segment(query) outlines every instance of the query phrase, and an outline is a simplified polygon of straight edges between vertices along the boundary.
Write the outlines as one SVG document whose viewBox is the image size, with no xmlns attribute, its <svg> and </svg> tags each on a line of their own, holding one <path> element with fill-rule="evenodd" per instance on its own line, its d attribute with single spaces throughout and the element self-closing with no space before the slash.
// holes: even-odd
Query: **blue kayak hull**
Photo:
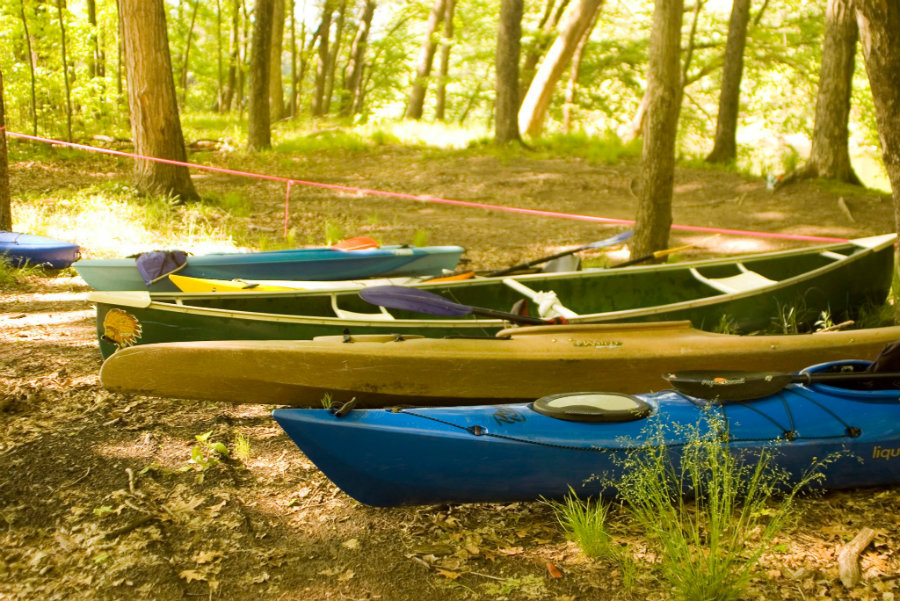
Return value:
<svg viewBox="0 0 900 601">
<path fill-rule="evenodd" d="M 0 255 L 5 255 L 14 267 L 21 267 L 27 264 L 54 269 L 64 269 L 77 261 L 80 255 L 80 247 L 76 244 L 41 236 L 14 232 L 0 231 Z"/>
<path fill-rule="evenodd" d="M 377 276 L 439 275 L 446 269 L 453 270 L 465 249 L 457 246 L 417 247 L 386 246 L 384 247 L 348 251 L 329 248 L 315 248 L 243 253 L 229 253 L 189 256 L 185 267 L 178 271 L 179 275 L 208 279 L 309 280 L 333 281 L 364 278 Z M 137 268 L 134 258 L 81 260 L 74 267 L 85 282 L 96 290 L 148 290 L 162 292 L 179 290 L 167 277 L 147 286 Z"/>
<path fill-rule="evenodd" d="M 565 421 L 537 413 L 530 403 L 468 407 L 353 410 L 340 419 L 325 409 L 277 409 L 272 415 L 295 443 L 335 484 L 361 503 L 376 506 L 390 506 L 444 503 L 527 501 L 565 496 L 571 488 L 580 495 L 613 494 L 611 486 L 621 475 L 624 458 L 648 441 L 648 435 L 660 435 L 674 460 L 692 432 L 711 436 L 709 414 L 727 423 L 731 437 L 730 450 L 752 455 L 767 447 L 773 450 L 777 464 L 796 481 L 817 461 L 830 456 L 834 459 L 823 467 L 824 479 L 819 484 L 830 489 L 900 483 L 900 403 L 898 390 L 858 391 L 820 385 L 804 386 L 793 385 L 773 397 L 727 405 L 712 404 L 671 391 L 639 395 L 654 410 L 648 418 L 618 423 L 590 423 Z"/>
</svg>

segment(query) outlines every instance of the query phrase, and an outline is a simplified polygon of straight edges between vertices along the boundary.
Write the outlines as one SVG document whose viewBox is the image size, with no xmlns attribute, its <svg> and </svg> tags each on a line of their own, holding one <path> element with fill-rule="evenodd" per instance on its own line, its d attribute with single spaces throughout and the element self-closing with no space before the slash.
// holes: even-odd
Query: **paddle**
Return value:
<svg viewBox="0 0 900 601">
<path fill-rule="evenodd" d="M 503 269 L 487 273 L 485 277 L 495 277 L 509 274 L 520 270 L 529 268 L 535 265 L 585 250 L 601 248 L 620 244 L 627 240 L 633 235 L 634 231 L 625 231 L 607 239 L 594 242 L 593 243 L 537 259 L 524 263 Z"/>
<path fill-rule="evenodd" d="M 794 374 L 777 372 L 725 371 L 708 370 L 673 372 L 664 376 L 674 389 L 694 397 L 725 402 L 757 399 L 777 393 L 792 383 L 806 384 L 900 379 L 900 373 L 892 372 L 815 373 L 806 373 Z"/>
<path fill-rule="evenodd" d="M 548 320 L 485 308 L 469 306 L 454 302 L 436 294 L 419 289 L 400 286 L 377 286 L 363 289 L 358 292 L 359 296 L 367 302 L 384 307 L 434 315 L 457 316 L 472 314 L 502 319 L 515 323 L 531 325 L 547 325 L 559 323 L 565 323 L 563 319 L 557 318 Z"/>
<path fill-rule="evenodd" d="M 696 245 L 692 244 L 688 244 L 683 246 L 661 250 L 629 260 L 609 267 L 612 269 L 624 267 L 659 258 L 691 248 Z"/>
</svg>

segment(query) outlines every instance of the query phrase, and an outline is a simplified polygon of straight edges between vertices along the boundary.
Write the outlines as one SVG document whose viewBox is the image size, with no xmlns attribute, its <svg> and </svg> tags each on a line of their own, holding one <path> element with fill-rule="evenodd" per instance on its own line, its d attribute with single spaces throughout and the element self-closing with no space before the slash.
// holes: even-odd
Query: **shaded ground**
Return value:
<svg viewBox="0 0 900 601">
<path fill-rule="evenodd" d="M 78 277 L 31 278 L 23 287 L 0 292 L 0 599 L 381 599 L 395 601 L 493 599 L 663 599 L 668 591 L 651 568 L 654 556 L 623 519 L 616 519 L 641 566 L 635 584 L 625 589 L 622 574 L 611 563 L 587 560 L 562 534 L 546 504 L 438 506 L 384 510 L 356 504 L 326 480 L 278 428 L 264 405 L 235 406 L 109 394 L 98 386 L 99 360 L 91 308 L 83 299 L 87 289 Z M 575 160 L 501 162 L 485 158 L 436 159 L 418 152 L 386 150 L 346 160 L 299 158 L 295 178 L 489 203 L 632 219 L 637 201 L 629 189 L 637 166 L 597 167 Z M 834 493 L 802 503 L 803 514 L 764 563 L 749 597 L 796 599 L 851 598 L 890 601 L 900 596 L 900 488 Z M 347 235 L 372 234 L 388 244 L 425 236 L 428 244 L 461 244 L 474 267 L 497 267 L 609 236 L 614 229 L 582 222 L 338 194 L 320 189 L 294 188 L 291 224 L 301 236 L 320 237 L 327 223 L 340 223 Z M 858 194 L 840 196 L 807 181 L 772 194 L 761 181 L 705 170 L 680 170 L 676 179 L 675 223 L 843 237 L 887 233 L 893 226 L 891 203 L 880 194 Z M 51 165 L 12 165 L 13 193 L 79 186 L 126 175 L 105 164 L 72 175 Z M 197 189 L 235 189 L 256 201 L 246 225 L 279 232 L 283 216 L 283 190 L 276 186 L 201 175 Z M 852 592 L 842 588 L 835 563 L 839 546 L 867 525 L 879 534 L 862 556 L 863 582 Z M 801 243 L 677 232 L 671 244 L 698 243 L 692 254 L 755 251 Z M 233 458 L 204 466 L 213 442 L 225 443 Z M 555 578 L 548 563 L 562 571 Z M 196 438 L 211 432 L 205 444 Z"/>
</svg>

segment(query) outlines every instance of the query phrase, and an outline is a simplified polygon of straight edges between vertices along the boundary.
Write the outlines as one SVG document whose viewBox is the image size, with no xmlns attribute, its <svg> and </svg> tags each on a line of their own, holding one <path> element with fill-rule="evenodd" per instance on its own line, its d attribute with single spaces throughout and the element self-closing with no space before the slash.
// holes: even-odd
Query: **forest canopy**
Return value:
<svg viewBox="0 0 900 601">
<path fill-rule="evenodd" d="M 404 117 L 417 80 L 425 85 L 421 120 L 436 121 L 488 135 L 494 115 L 495 51 L 500 5 L 496 0 L 456 0 L 449 2 L 450 28 L 445 22 L 430 35 L 435 47 L 432 68 L 424 79 L 416 70 L 435 0 L 276 0 L 273 53 L 279 63 L 272 101 L 272 122 L 287 127 L 325 118 L 341 124 L 375 124 Z M 0 0 L 0 69 L 4 73 L 7 129 L 54 138 L 129 137 L 128 102 L 115 0 Z M 751 2 L 740 92 L 737 165 L 757 175 L 795 169 L 812 136 L 825 23 L 825 2 L 768 0 Z M 634 0 L 611 0 L 600 5 L 582 48 L 555 86 L 541 134 L 569 133 L 628 138 L 644 92 L 653 4 Z M 201 119 L 210 113 L 225 113 L 234 126 L 227 134 L 245 136 L 251 42 L 255 6 L 253 0 L 165 0 L 165 12 L 173 78 L 182 119 Z M 682 158 L 701 158 L 709 153 L 715 131 L 732 2 L 722 0 L 700 0 L 685 5 L 681 50 L 683 93 L 676 150 Z M 862 56 L 856 59 L 850 120 L 850 150 L 852 157 L 875 157 L 876 166 L 862 167 L 860 175 L 867 185 L 879 184 L 878 136 Z M 550 42 L 566 0 L 525 1 L 520 60 L 521 93 Z M 364 19 L 369 23 L 361 52 L 357 43 Z M 322 29 L 329 33 L 324 55 Z"/>
</svg>

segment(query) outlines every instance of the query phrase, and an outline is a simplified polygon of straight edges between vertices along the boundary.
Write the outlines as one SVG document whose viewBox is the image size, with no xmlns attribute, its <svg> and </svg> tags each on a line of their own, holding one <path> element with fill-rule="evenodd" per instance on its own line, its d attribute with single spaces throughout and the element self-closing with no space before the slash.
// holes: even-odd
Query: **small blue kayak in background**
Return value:
<svg viewBox="0 0 900 601">
<path fill-rule="evenodd" d="M 36 235 L 5 231 L 0 231 L 0 255 L 5 255 L 14 267 L 21 267 L 27 264 L 53 269 L 63 269 L 77 261 L 80 255 L 80 247 L 76 244 Z"/>
<path fill-rule="evenodd" d="M 683 446 L 697 437 L 713 439 L 727 427 L 730 452 L 752 457 L 764 448 L 773 450 L 775 464 L 798 482 L 817 460 L 833 457 L 822 469 L 824 488 L 847 488 L 900 483 L 900 392 L 892 381 L 888 390 L 855 389 L 822 384 L 790 385 L 773 395 L 755 400 L 721 403 L 708 401 L 672 391 L 635 395 L 604 393 L 604 412 L 574 421 L 569 409 L 582 407 L 589 393 L 555 395 L 530 403 L 457 407 L 402 407 L 390 409 L 353 409 L 341 416 L 326 409 L 278 409 L 272 415 L 295 443 L 338 487 L 357 500 L 374 506 L 478 502 L 511 502 L 564 497 L 571 488 L 580 496 L 610 494 L 623 472 L 623 459 L 652 443 L 657 445 L 660 435 L 672 461 L 677 461 Z M 840 362 L 842 366 L 865 369 L 867 362 Z M 833 371 L 837 364 L 823 364 L 808 371 Z"/>
<path fill-rule="evenodd" d="M 228 253 L 188 256 L 185 265 L 176 272 L 181 276 L 227 280 L 238 279 L 274 280 L 315 280 L 332 281 L 356 279 L 379 276 L 438 275 L 456 266 L 464 250 L 458 246 L 415 247 L 410 246 L 386 246 L 354 250 L 344 250 L 331 247 L 295 249 L 241 253 Z M 179 291 L 167 276 L 148 285 L 139 271 L 134 258 L 84 260 L 79 261 L 74 267 L 87 284 L 96 290 L 112 291 L 125 290 Z"/>
</svg>

